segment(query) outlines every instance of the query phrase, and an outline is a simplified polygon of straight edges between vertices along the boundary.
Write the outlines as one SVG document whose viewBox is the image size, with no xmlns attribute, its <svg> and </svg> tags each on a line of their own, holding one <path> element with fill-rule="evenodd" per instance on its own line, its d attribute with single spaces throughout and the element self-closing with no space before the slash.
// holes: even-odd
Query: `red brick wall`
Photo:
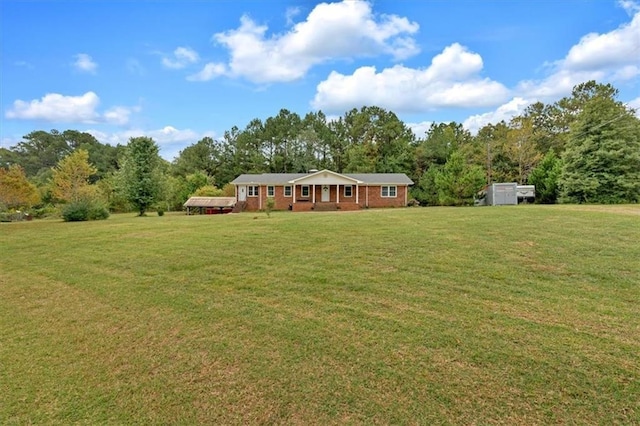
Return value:
<svg viewBox="0 0 640 426">
<path fill-rule="evenodd" d="M 376 207 L 400 207 L 405 206 L 405 195 L 407 190 L 407 186 L 396 186 L 396 197 L 381 197 L 381 186 L 368 186 L 368 197 L 369 207 L 375 208 Z"/>
<path fill-rule="evenodd" d="M 400 207 L 405 206 L 405 195 L 407 191 L 407 186 L 396 186 L 396 197 L 381 197 L 381 186 L 362 186 L 358 187 L 359 193 L 357 206 L 355 203 L 356 200 L 355 187 L 351 197 L 344 197 L 344 186 L 339 186 L 341 210 L 350 210 L 357 209 L 358 205 L 362 208 L 367 207 L 367 191 L 368 193 L 368 206 L 372 208 L 381 207 Z M 246 202 L 247 202 L 246 210 L 251 211 L 264 210 L 266 206 L 267 194 L 267 185 L 261 185 L 259 188 L 260 197 L 251 197 L 247 196 Z M 306 211 L 311 210 L 313 197 L 313 185 L 309 189 L 309 197 L 302 198 L 301 185 L 296 185 L 296 203 L 294 207 L 294 211 Z M 275 210 L 287 210 L 293 202 L 293 197 L 284 197 L 284 185 L 275 185 Z M 321 197 L 322 185 L 316 185 L 315 192 L 315 197 L 316 203 L 321 202 Z M 337 189 L 335 185 L 330 188 L 330 202 L 336 203 L 336 195 Z"/>
</svg>

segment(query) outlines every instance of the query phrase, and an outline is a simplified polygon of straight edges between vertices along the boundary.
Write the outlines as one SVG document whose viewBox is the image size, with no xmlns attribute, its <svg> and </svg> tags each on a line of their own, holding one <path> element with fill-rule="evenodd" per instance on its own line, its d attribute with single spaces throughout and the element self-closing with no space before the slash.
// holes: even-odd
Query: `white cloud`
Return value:
<svg viewBox="0 0 640 426">
<path fill-rule="evenodd" d="M 346 0 L 339 3 L 320 3 L 311 11 L 306 20 L 295 25 L 286 34 L 267 36 L 268 26 L 258 24 L 247 16 L 243 16 L 237 29 L 219 33 L 213 36 L 214 41 L 228 49 L 230 53 L 230 59 L 226 74 L 233 77 L 243 77 L 255 83 L 284 82 L 298 79 L 304 76 L 312 66 L 336 59 L 346 59 L 387 54 L 398 60 L 405 59 L 418 53 L 419 49 L 411 35 L 418 31 L 420 25 L 405 18 L 394 15 L 374 16 L 369 2 L 356 0 Z M 210 74 L 212 78 L 218 74 Z"/>
<path fill-rule="evenodd" d="M 42 120 L 56 122 L 94 123 L 98 121 L 100 115 L 95 111 L 99 103 L 99 98 L 95 93 L 90 91 L 80 96 L 66 96 L 54 93 L 47 94 L 39 100 L 33 100 L 29 102 L 18 100 L 14 101 L 13 106 L 5 114 L 6 118 L 13 119 Z"/>
<path fill-rule="evenodd" d="M 636 3 L 625 1 L 619 3 L 630 13 L 635 12 L 630 22 L 626 23 L 611 31 L 603 34 L 591 33 L 581 38 L 579 42 L 570 49 L 565 58 L 554 63 L 550 68 L 550 75 L 541 80 L 527 80 L 520 83 L 516 90 L 520 95 L 545 101 L 552 101 L 562 96 L 569 94 L 575 85 L 589 80 L 622 82 L 632 80 L 640 75 L 640 9 Z"/>
<path fill-rule="evenodd" d="M 288 7 L 286 10 L 285 17 L 287 25 L 291 26 L 292 25 L 294 24 L 294 18 L 300 14 L 301 10 L 299 7 Z"/>
<path fill-rule="evenodd" d="M 130 117 L 133 113 L 138 112 L 142 109 L 139 107 L 132 107 L 116 106 L 106 111 L 103 115 L 103 120 L 107 123 L 122 126 L 127 125 L 130 121 Z"/>
<path fill-rule="evenodd" d="M 40 99 L 28 101 L 18 100 L 14 101 L 13 106 L 6 111 L 5 117 L 9 119 L 36 120 L 63 123 L 76 123 L 91 124 L 104 122 L 119 125 L 127 125 L 132 113 L 140 111 L 140 107 L 131 107 L 117 106 L 111 108 L 101 115 L 97 110 L 100 100 L 97 94 L 91 91 L 79 96 L 67 96 L 55 93 L 47 94 Z"/>
<path fill-rule="evenodd" d="M 173 53 L 173 57 L 166 57 L 166 56 L 162 58 L 162 63 L 165 67 L 175 69 L 181 69 L 186 67 L 191 64 L 197 63 L 200 58 L 198 53 L 194 50 L 188 47 L 177 47 Z"/>
<path fill-rule="evenodd" d="M 640 96 L 626 103 L 626 105 L 630 108 L 634 109 L 636 117 L 640 118 Z"/>
<path fill-rule="evenodd" d="M 156 142 L 160 148 L 161 156 L 169 161 L 178 155 L 179 151 L 205 137 L 211 137 L 215 139 L 216 135 L 214 131 L 199 132 L 189 129 L 179 129 L 172 126 L 168 125 L 158 129 L 147 130 L 137 129 L 130 129 L 111 133 L 93 129 L 85 130 L 95 137 L 102 143 L 107 143 L 111 145 L 126 145 L 131 138 L 144 136 L 152 138 Z"/>
<path fill-rule="evenodd" d="M 187 77 L 187 80 L 192 81 L 208 81 L 218 76 L 223 75 L 227 72 L 225 64 L 215 63 L 207 63 L 204 68 L 200 71 L 196 73 L 192 74 Z"/>
<path fill-rule="evenodd" d="M 421 138 L 425 137 L 425 136 L 427 132 L 431 127 L 434 122 L 432 121 L 421 121 L 423 122 L 415 123 L 406 123 L 406 124 L 413 132 L 416 137 Z"/>
<path fill-rule="evenodd" d="M 376 105 L 399 112 L 409 112 L 424 111 L 447 107 L 476 107 L 497 105 L 508 97 L 509 91 L 500 83 L 479 76 L 483 63 L 479 54 L 471 52 L 455 42 L 433 58 L 430 66 L 423 69 L 408 68 L 400 65 L 385 69 L 378 73 L 374 67 L 360 67 L 351 75 L 346 75 L 333 71 L 326 80 L 318 84 L 316 94 L 312 104 L 313 108 L 331 111 L 341 111 L 363 105 Z"/>
<path fill-rule="evenodd" d="M 640 4 L 630 0 L 621 0 L 617 3 L 629 14 L 632 15 L 640 11 Z"/>
<path fill-rule="evenodd" d="M 504 120 L 505 122 L 509 122 L 514 117 L 523 113 L 526 107 L 530 105 L 530 102 L 520 97 L 516 97 L 499 107 L 494 111 L 471 116 L 463 122 L 463 127 L 468 130 L 473 134 L 476 134 L 479 129 L 488 124 L 494 124 Z"/>
<path fill-rule="evenodd" d="M 630 23 L 621 26 L 613 31 L 603 34 L 591 33 L 581 38 L 578 44 L 572 47 L 563 62 L 563 68 L 574 70 L 595 70 L 613 68 L 633 64 L 640 62 L 640 13 L 636 13 Z"/>
<path fill-rule="evenodd" d="M 522 113 L 527 106 L 537 101 L 554 102 L 563 96 L 570 95 L 575 85 L 591 80 L 602 82 L 625 82 L 632 81 L 640 75 L 640 6 L 634 2 L 625 0 L 618 2 L 632 17 L 631 21 L 607 33 L 601 34 L 591 33 L 581 38 L 579 42 L 570 49 L 565 58 L 546 65 L 548 76 L 539 80 L 522 80 L 512 92 L 518 96 L 491 112 L 471 116 L 464 121 L 464 126 L 474 133 L 483 126 L 490 123 L 496 123 L 502 120 L 507 121 L 514 116 Z M 640 100 L 636 99 L 628 103 L 632 108 Z"/>
<path fill-rule="evenodd" d="M 94 62 L 91 56 L 85 53 L 81 53 L 74 56 L 75 60 L 76 59 L 73 65 L 77 71 L 95 74 L 98 68 L 98 64 Z"/>
</svg>

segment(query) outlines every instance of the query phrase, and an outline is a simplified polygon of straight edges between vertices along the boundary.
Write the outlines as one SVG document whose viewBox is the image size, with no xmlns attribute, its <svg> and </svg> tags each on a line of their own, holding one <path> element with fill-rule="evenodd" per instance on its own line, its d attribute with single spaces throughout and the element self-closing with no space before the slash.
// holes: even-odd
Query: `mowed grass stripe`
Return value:
<svg viewBox="0 0 640 426">
<path fill-rule="evenodd" d="M 515 208 L 444 208 L 375 210 L 350 213 L 288 213 L 205 216 L 168 215 L 141 219 L 119 214 L 106 221 L 75 224 L 36 222 L 0 226 L 1 271 L 2 345 L 0 364 L 7 365 L 0 384 L 11 396 L 0 403 L 1 423 L 315 423 L 633 423 L 639 419 L 640 343 L 640 261 L 640 218 L 637 207 L 581 209 L 564 206 L 519 206 Z"/>
</svg>

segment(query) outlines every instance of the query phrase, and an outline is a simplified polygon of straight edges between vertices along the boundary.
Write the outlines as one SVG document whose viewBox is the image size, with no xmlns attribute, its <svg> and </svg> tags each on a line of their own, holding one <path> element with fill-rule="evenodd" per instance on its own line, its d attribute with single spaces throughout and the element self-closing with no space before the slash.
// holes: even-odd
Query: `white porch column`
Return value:
<svg viewBox="0 0 640 426">
<path fill-rule="evenodd" d="M 293 184 L 293 189 L 292 187 L 293 193 L 293 204 L 297 203 L 296 202 L 296 186 L 297 185 Z"/>
<path fill-rule="evenodd" d="M 356 198 L 356 204 L 360 203 L 359 202 L 359 186 L 357 183 L 355 186 L 356 191 L 356 195 L 355 200 Z"/>
<path fill-rule="evenodd" d="M 312 197 L 312 202 L 314 205 L 316 201 L 315 200 L 315 196 L 316 188 L 314 183 L 312 186 L 312 192 L 313 190 Z"/>
<path fill-rule="evenodd" d="M 258 186 L 259 198 L 259 210 L 263 209 L 262 208 L 262 186 Z"/>
<path fill-rule="evenodd" d="M 338 183 L 336 186 L 336 203 L 339 204 L 339 193 L 340 193 L 339 189 L 340 185 Z"/>
</svg>

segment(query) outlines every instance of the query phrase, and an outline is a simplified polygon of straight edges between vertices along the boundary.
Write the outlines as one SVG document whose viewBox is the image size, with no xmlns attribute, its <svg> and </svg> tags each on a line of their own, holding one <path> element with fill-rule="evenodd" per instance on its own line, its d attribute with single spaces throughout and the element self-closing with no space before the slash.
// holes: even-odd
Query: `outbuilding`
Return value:
<svg viewBox="0 0 640 426">
<path fill-rule="evenodd" d="M 193 210 L 191 209 L 196 209 L 201 214 L 217 214 L 230 213 L 233 209 L 236 203 L 235 197 L 191 197 L 182 205 L 187 208 L 187 215 L 191 214 Z"/>
</svg>

